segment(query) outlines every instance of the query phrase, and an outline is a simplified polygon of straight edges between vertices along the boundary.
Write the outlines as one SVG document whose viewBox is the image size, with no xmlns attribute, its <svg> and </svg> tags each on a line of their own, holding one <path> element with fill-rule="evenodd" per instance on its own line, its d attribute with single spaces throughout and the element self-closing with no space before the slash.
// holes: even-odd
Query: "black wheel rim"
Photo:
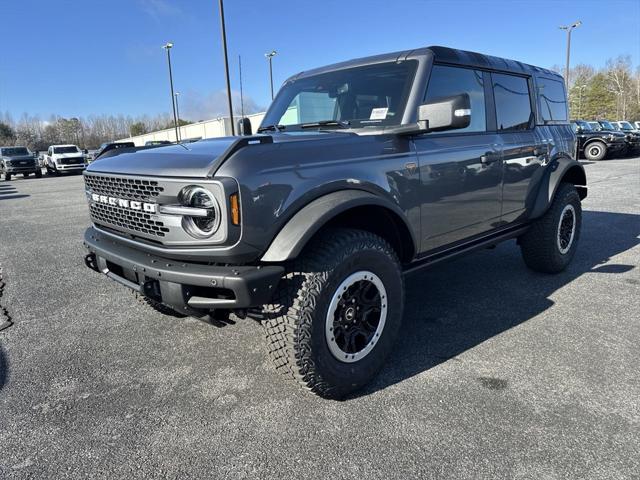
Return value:
<svg viewBox="0 0 640 480">
<path fill-rule="evenodd" d="M 385 324 L 387 311 L 387 304 L 386 291 L 379 277 L 369 271 L 361 271 L 353 274 L 343 281 L 334 294 L 327 313 L 326 324 L 327 343 L 332 354 L 339 360 L 345 362 L 354 362 L 360 360 L 370 353 L 378 340 Z"/>
<path fill-rule="evenodd" d="M 576 219 L 575 208 L 571 205 L 566 205 L 561 213 L 558 225 L 557 242 L 559 250 L 562 254 L 566 254 L 570 249 L 575 235 Z"/>
</svg>

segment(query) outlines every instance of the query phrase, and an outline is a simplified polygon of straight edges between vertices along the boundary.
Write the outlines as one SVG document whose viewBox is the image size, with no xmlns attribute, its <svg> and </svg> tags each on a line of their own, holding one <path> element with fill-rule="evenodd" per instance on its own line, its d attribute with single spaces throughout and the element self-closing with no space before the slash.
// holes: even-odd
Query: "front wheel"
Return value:
<svg viewBox="0 0 640 480">
<path fill-rule="evenodd" d="M 39 169 L 37 170 L 36 170 L 35 174 L 36 178 L 42 178 L 42 171 L 43 170 Z"/>
<path fill-rule="evenodd" d="M 572 184 L 562 183 L 557 190 L 552 204 L 547 212 L 533 223 L 529 230 L 520 239 L 521 251 L 526 265 L 533 270 L 546 273 L 558 273 L 566 268 L 574 256 L 580 235 L 582 218 L 582 214 L 580 198 L 576 189 Z"/>
<path fill-rule="evenodd" d="M 602 160 L 606 156 L 607 148 L 605 144 L 601 142 L 593 142 L 586 146 L 584 152 L 586 160 L 597 161 Z"/>
<path fill-rule="evenodd" d="M 10 181 L 11 179 L 11 175 L 12 177 L 11 173 L 5 172 L 5 181 Z"/>
<path fill-rule="evenodd" d="M 278 290 L 276 304 L 269 306 L 274 315 L 266 314 L 265 327 L 269 353 L 278 371 L 293 378 L 304 387 L 325 398 L 341 398 L 367 384 L 381 367 L 392 348 L 401 324 L 403 308 L 403 283 L 399 261 L 394 250 L 385 240 L 369 232 L 347 229 L 328 230 L 313 242 L 290 267 Z"/>
</svg>

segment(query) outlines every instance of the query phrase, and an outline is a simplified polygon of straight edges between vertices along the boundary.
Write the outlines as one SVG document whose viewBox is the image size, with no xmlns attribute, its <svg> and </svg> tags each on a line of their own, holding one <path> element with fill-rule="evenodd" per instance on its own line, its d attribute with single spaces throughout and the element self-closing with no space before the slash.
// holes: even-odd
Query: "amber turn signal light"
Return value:
<svg viewBox="0 0 640 480">
<path fill-rule="evenodd" d="M 235 193 L 230 196 L 230 204 L 231 220 L 233 225 L 240 225 L 240 215 L 239 200 L 238 193 Z"/>
</svg>

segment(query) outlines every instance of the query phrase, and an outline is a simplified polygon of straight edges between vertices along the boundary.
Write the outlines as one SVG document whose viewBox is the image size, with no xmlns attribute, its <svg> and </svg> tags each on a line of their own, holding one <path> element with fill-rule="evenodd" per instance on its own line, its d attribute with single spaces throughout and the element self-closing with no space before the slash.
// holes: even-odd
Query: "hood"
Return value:
<svg viewBox="0 0 640 480">
<path fill-rule="evenodd" d="M 77 151 L 79 152 L 67 153 L 54 153 L 52 156 L 55 158 L 76 158 L 84 155 L 82 151 Z"/>
<path fill-rule="evenodd" d="M 111 157 L 108 152 L 105 157 L 100 157 L 88 167 L 87 172 L 120 174 L 129 175 L 205 178 L 213 174 L 221 164 L 238 150 L 246 148 L 259 148 L 261 143 L 273 143 L 290 142 L 349 135 L 345 133 L 315 132 L 292 132 L 288 134 L 280 133 L 269 135 L 258 135 L 242 137 L 223 137 L 198 141 L 193 143 L 139 149 L 135 151 L 130 150 L 119 152 L 116 149 Z"/>
</svg>

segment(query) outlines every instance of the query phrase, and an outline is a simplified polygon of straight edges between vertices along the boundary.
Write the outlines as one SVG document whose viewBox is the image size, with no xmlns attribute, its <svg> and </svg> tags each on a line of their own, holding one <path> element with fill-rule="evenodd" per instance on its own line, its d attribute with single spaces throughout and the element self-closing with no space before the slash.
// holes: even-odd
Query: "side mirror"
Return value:
<svg viewBox="0 0 640 480">
<path fill-rule="evenodd" d="M 471 117 L 470 98 L 467 93 L 442 98 L 423 104 L 418 107 L 418 123 L 423 130 L 430 131 L 437 131 L 466 128 L 470 125 Z"/>
<path fill-rule="evenodd" d="M 244 136 L 248 136 L 252 135 L 252 127 L 249 118 L 245 117 L 244 117 L 238 120 L 238 132 L 239 134 Z"/>
</svg>

